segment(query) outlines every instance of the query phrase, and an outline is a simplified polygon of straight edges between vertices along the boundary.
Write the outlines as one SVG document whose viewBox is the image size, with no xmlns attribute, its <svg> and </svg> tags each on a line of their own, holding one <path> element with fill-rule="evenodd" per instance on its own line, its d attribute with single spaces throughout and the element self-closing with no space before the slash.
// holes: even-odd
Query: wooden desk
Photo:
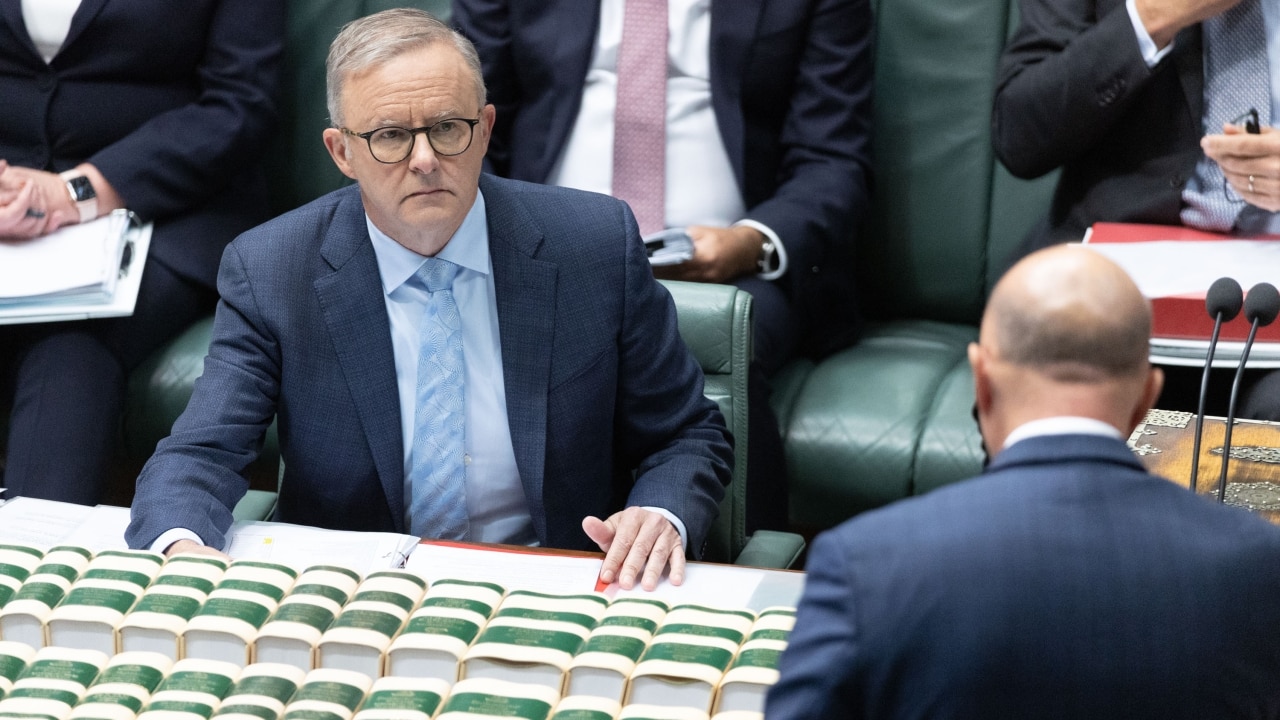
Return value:
<svg viewBox="0 0 1280 720">
<path fill-rule="evenodd" d="M 1252 510 L 1274 523 L 1280 524 L 1280 424 L 1238 419 L 1232 433 L 1232 447 L 1224 502 Z M 1189 413 L 1153 410 L 1129 437 L 1129 445 L 1151 471 L 1184 486 L 1189 486 L 1191 458 L 1194 440 L 1194 416 Z M 1226 426 L 1224 418 L 1208 416 L 1205 419 L 1198 464 L 1197 493 L 1216 496 L 1218 479 L 1221 471 L 1223 442 Z"/>
</svg>

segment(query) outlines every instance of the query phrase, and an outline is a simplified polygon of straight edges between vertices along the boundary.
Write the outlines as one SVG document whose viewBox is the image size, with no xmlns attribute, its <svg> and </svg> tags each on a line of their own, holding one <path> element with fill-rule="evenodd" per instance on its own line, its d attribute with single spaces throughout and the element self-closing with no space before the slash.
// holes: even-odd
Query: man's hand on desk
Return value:
<svg viewBox="0 0 1280 720">
<path fill-rule="evenodd" d="M 679 533 L 669 520 L 658 513 L 638 507 L 630 507 L 603 520 L 593 517 L 583 519 L 583 530 L 606 554 L 601 570 L 600 579 L 607 584 L 617 581 L 623 589 L 633 589 L 638 578 L 644 590 L 654 590 L 669 562 L 670 567 L 669 580 L 674 585 L 682 584 L 685 565 L 684 552 Z"/>
<path fill-rule="evenodd" d="M 1280 134 L 1271 127 L 1262 127 L 1260 134 L 1248 134 L 1238 126 L 1227 124 L 1222 134 L 1205 136 L 1201 141 L 1202 148 L 1208 157 L 1218 163 L 1231 187 L 1248 203 L 1271 212 L 1280 211 Z"/>
<path fill-rule="evenodd" d="M 182 539 L 171 544 L 164 552 L 166 557 L 172 557 L 182 553 L 211 556 L 222 559 L 229 562 L 232 560 L 229 556 L 215 549 L 188 539 Z"/>
</svg>

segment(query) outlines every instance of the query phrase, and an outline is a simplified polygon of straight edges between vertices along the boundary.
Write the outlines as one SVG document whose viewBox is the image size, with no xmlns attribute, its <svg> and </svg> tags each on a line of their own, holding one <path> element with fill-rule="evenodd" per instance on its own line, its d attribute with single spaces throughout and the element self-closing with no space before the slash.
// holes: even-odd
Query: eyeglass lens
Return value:
<svg viewBox="0 0 1280 720">
<path fill-rule="evenodd" d="M 427 128 L 412 130 L 400 127 L 385 127 L 374 130 L 367 140 L 374 158 L 385 163 L 395 163 L 405 159 L 411 153 L 416 133 L 424 131 L 433 150 L 440 155 L 449 156 L 462 153 L 468 148 L 472 138 L 473 125 L 461 119 L 445 119 Z"/>
</svg>

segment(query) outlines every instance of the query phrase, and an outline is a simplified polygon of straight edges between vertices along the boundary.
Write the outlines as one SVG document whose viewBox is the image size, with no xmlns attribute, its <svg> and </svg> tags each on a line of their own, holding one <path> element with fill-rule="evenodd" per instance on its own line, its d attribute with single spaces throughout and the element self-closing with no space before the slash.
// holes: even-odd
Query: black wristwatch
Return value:
<svg viewBox="0 0 1280 720">
<path fill-rule="evenodd" d="M 81 224 L 96 218 L 98 214 L 97 209 L 97 195 L 91 181 L 85 175 L 76 173 L 72 170 L 60 175 L 65 182 L 69 193 L 78 210 Z"/>
</svg>

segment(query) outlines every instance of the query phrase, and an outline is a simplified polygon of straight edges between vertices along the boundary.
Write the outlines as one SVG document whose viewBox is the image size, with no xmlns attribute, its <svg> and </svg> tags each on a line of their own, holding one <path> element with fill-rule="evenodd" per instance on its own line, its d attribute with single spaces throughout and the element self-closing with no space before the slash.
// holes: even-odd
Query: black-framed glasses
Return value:
<svg viewBox="0 0 1280 720">
<path fill-rule="evenodd" d="M 424 133 L 433 151 L 439 156 L 453 156 L 466 152 L 472 141 L 475 127 L 479 122 L 479 118 L 445 118 L 431 125 L 415 128 L 408 128 L 396 126 L 384 126 L 361 134 L 344 127 L 338 128 L 345 134 L 364 139 L 374 160 L 387 164 L 394 164 L 405 160 L 412 152 L 416 135 Z"/>
</svg>

